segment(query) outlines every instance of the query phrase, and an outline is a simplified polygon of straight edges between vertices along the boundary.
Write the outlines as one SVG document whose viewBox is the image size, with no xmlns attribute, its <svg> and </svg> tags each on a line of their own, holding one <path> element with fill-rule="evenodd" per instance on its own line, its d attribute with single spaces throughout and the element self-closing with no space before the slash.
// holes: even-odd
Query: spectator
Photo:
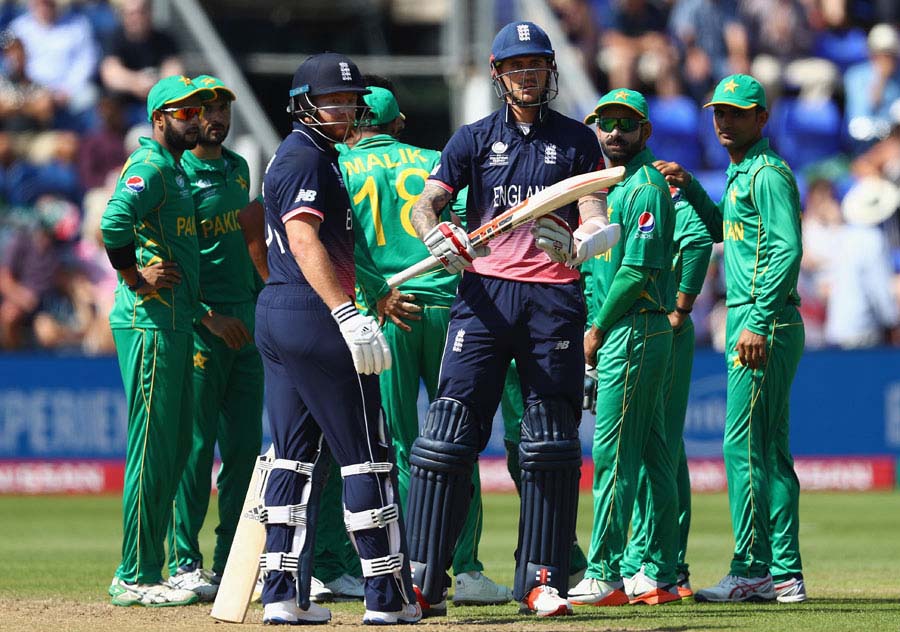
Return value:
<svg viewBox="0 0 900 632">
<path fill-rule="evenodd" d="M 122 27 L 113 37 L 100 66 L 100 76 L 105 89 L 119 93 L 125 98 L 126 122 L 128 126 L 144 122 L 146 117 L 145 101 L 151 87 L 162 77 L 185 74 L 183 65 L 178 56 L 178 48 L 175 42 L 168 34 L 153 28 L 151 6 L 149 0 L 124 0 L 121 11 Z"/>
<path fill-rule="evenodd" d="M 806 347 L 820 347 L 825 345 L 824 331 L 826 316 L 826 307 L 831 285 L 830 276 L 841 236 L 842 222 L 840 204 L 835 195 L 832 183 L 824 178 L 810 182 L 803 214 L 803 229 L 802 233 L 803 253 L 798 284 L 802 299 L 800 310 L 804 320 L 807 335 Z"/>
<path fill-rule="evenodd" d="M 53 96 L 49 90 L 31 81 L 26 75 L 26 56 L 23 44 L 10 30 L 0 32 L 0 47 L 2 51 L 3 73 L 0 77 L 0 129 L 12 132 L 45 129 L 52 125 L 55 111 Z"/>
<path fill-rule="evenodd" d="M 98 129 L 83 136 L 78 152 L 78 169 L 81 185 L 86 189 L 92 189 L 103 185 L 110 171 L 120 169 L 127 157 L 124 142 L 125 129 L 124 124 L 124 114 L 121 99 L 107 94 L 100 98 L 97 109 L 100 122 Z"/>
<path fill-rule="evenodd" d="M 597 61 L 599 50 L 600 33 L 593 7 L 585 0 L 550 0 L 549 4 L 559 19 L 567 38 L 573 45 L 578 52 L 582 66 L 596 88 L 601 82 Z"/>
<path fill-rule="evenodd" d="M 72 13 L 60 15 L 57 4 L 58 0 L 28 0 L 28 10 L 11 22 L 10 29 L 23 44 L 26 56 L 26 75 L 30 80 L 51 90 L 58 109 L 56 126 L 83 132 L 91 126 L 92 107 L 96 100 L 97 91 L 92 81 L 97 69 L 98 51 L 90 24 L 85 17 Z"/>
<path fill-rule="evenodd" d="M 900 187 L 900 101 L 891 106 L 891 130 L 887 137 L 875 144 L 851 162 L 851 171 L 856 178 L 870 177 L 879 177 L 889 180 Z"/>
<path fill-rule="evenodd" d="M 672 47 L 666 32 L 668 13 L 665 7 L 651 0 L 613 0 L 608 18 L 608 27 L 602 36 L 603 46 L 599 65 L 608 73 L 610 86 L 640 89 L 639 74 L 643 75 L 644 82 L 650 84 L 656 79 L 665 60 L 677 57 L 677 53 Z"/>
<path fill-rule="evenodd" d="M 891 124 L 890 108 L 900 97 L 900 66 L 898 66 L 898 53 L 900 53 L 900 38 L 895 27 L 889 24 L 883 23 L 873 27 L 869 33 L 867 41 L 869 60 L 853 66 L 847 70 L 844 80 L 845 96 L 845 115 L 850 136 L 863 146 L 867 145 L 888 135 Z"/>
<path fill-rule="evenodd" d="M 847 349 L 865 348 L 878 345 L 886 340 L 900 345 L 900 316 L 889 251 L 884 234 L 879 228 L 879 224 L 896 213 L 900 200 L 900 192 L 895 185 L 884 180 L 866 179 L 857 184 L 844 198 L 841 209 L 846 222 L 837 241 L 838 246 L 832 254 L 832 285 L 828 305 L 826 325 L 826 338 L 829 343 Z"/>
</svg>

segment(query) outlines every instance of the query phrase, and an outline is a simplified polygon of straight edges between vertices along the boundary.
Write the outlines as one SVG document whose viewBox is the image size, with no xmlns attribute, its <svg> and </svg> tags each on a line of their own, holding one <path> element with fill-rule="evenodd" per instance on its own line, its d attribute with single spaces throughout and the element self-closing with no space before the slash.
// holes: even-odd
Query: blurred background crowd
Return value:
<svg viewBox="0 0 900 632">
<path fill-rule="evenodd" d="M 678 161 L 693 172 L 716 200 L 723 194 L 728 157 L 715 138 L 710 112 L 701 108 L 717 80 L 733 72 L 751 73 L 766 86 L 771 117 L 765 133 L 797 174 L 803 202 L 804 253 L 801 288 L 808 347 L 858 348 L 900 343 L 900 13 L 898 0 L 547 0 L 596 91 L 628 86 L 648 94 L 653 131 L 650 145 L 657 157 Z M 99 221 L 119 170 L 141 135 L 148 135 L 144 98 L 159 77 L 186 72 L 176 37 L 154 26 L 151 0 L 0 0 L 0 350 L 44 348 L 91 354 L 113 353 L 107 317 L 116 281 L 99 239 Z M 699 345 L 724 346 L 724 283 L 719 250 L 694 313 Z M 513 0 L 496 0 L 497 24 L 518 18 Z M 284 118 L 278 109 L 267 108 L 272 120 Z"/>
</svg>

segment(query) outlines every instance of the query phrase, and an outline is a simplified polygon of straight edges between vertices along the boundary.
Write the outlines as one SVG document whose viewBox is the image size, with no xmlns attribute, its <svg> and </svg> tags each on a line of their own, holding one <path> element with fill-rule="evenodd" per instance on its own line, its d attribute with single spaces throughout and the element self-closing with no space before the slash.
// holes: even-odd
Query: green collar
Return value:
<svg viewBox="0 0 900 632">
<path fill-rule="evenodd" d="M 182 155 L 182 163 L 195 172 L 208 171 L 222 173 L 227 173 L 233 170 L 239 163 L 236 159 L 236 154 L 223 146 L 222 158 L 218 159 L 206 160 L 198 157 L 189 151 L 185 151 Z"/>
<path fill-rule="evenodd" d="M 749 171 L 752 161 L 758 156 L 769 150 L 769 141 L 767 137 L 762 137 L 748 149 L 742 161 L 736 164 L 730 163 L 727 169 L 727 175 L 730 176 L 734 173 L 745 173 Z"/>
<path fill-rule="evenodd" d="M 629 177 L 638 171 L 647 164 L 652 164 L 655 160 L 651 150 L 646 147 L 633 157 L 626 165 L 626 178 Z"/>
<path fill-rule="evenodd" d="M 337 144 L 336 148 L 339 153 L 342 154 L 358 149 L 364 149 L 377 147 L 392 144 L 397 142 L 397 139 L 388 134 L 379 134 L 374 136 L 365 138 L 359 141 L 351 148 L 344 144 Z"/>
<path fill-rule="evenodd" d="M 140 146 L 158 154 L 165 163 L 175 169 L 180 169 L 180 166 L 176 162 L 169 150 L 153 139 L 149 137 L 140 137 L 139 142 Z"/>
</svg>

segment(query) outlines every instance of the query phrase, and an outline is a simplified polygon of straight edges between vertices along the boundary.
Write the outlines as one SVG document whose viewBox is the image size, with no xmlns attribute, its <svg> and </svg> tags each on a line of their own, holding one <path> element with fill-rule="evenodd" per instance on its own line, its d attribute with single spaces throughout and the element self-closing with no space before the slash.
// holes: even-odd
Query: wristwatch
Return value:
<svg viewBox="0 0 900 632">
<path fill-rule="evenodd" d="M 683 315 L 687 315 L 691 313 L 692 312 L 692 308 L 684 308 L 676 305 L 675 310 L 676 312 Z"/>
<path fill-rule="evenodd" d="M 134 285 L 127 284 L 127 286 L 131 291 L 135 292 L 146 284 L 146 281 L 142 275 L 138 272 L 137 276 L 137 280 Z"/>
</svg>

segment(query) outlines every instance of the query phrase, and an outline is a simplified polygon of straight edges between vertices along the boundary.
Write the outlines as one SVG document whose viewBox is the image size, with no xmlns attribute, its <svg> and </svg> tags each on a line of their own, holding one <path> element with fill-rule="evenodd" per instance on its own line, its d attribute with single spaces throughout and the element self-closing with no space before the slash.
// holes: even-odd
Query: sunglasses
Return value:
<svg viewBox="0 0 900 632">
<path fill-rule="evenodd" d="M 603 117 L 598 119 L 597 126 L 600 130 L 606 133 L 611 133 L 617 127 L 624 133 L 629 133 L 638 129 L 642 123 L 646 122 L 646 119 L 620 118 Z"/>
<path fill-rule="evenodd" d="M 190 120 L 197 117 L 201 114 L 203 108 L 199 106 L 187 106 L 183 107 L 162 108 L 160 111 L 171 114 L 172 118 L 183 121 Z"/>
</svg>

